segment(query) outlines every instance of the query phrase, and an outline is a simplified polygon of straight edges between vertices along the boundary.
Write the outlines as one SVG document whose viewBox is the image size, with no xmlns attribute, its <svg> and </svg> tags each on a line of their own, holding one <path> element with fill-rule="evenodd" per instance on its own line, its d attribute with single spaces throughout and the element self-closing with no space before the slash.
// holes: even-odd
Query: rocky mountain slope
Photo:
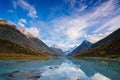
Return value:
<svg viewBox="0 0 120 80">
<path fill-rule="evenodd" d="M 46 44 L 37 38 L 32 36 L 29 36 L 29 37 L 25 35 L 16 28 L 17 27 L 8 22 L 4 20 L 0 20 L 0 39 L 7 40 L 12 42 L 18 45 L 28 49 L 35 52 L 43 54 L 41 52 L 41 51 L 45 53 L 50 53 L 51 54 L 55 52 L 49 48 Z"/>
<path fill-rule="evenodd" d="M 33 55 L 40 56 L 48 56 L 49 53 L 45 53 L 44 51 L 39 51 L 42 53 L 38 53 L 31 50 L 27 48 L 21 46 L 10 41 L 2 39 L 0 39 L 0 53 L 8 53 L 12 54 L 10 53 L 23 54 Z"/>
<path fill-rule="evenodd" d="M 53 47 L 49 47 L 60 56 L 64 56 L 65 54 L 62 50 L 62 49 L 55 47 L 51 46 Z"/>
<path fill-rule="evenodd" d="M 92 45 L 92 43 L 86 40 L 84 40 L 76 49 L 72 51 L 69 55 L 74 55 L 78 53 L 79 52 L 89 49 Z"/>
<path fill-rule="evenodd" d="M 92 46 L 93 47 L 87 50 L 82 52 L 78 52 L 75 56 L 76 57 L 86 56 L 97 57 L 115 57 L 120 56 L 120 28 L 118 29 L 105 38 L 99 41 Z"/>
<path fill-rule="evenodd" d="M 95 47 L 100 46 L 104 44 L 112 39 L 113 39 L 120 36 L 120 28 L 118 29 L 111 34 L 106 37 L 103 39 L 102 39 L 99 41 L 95 43 L 94 43 L 92 47 Z"/>
</svg>

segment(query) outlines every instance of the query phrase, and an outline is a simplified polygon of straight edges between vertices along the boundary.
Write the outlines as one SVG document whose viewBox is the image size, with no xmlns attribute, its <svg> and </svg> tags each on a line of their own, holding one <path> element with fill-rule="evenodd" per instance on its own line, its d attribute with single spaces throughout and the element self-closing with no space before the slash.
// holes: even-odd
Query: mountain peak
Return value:
<svg viewBox="0 0 120 80">
<path fill-rule="evenodd" d="M 63 50 L 57 47 L 59 46 L 56 45 L 54 45 L 50 47 L 54 52 L 56 52 L 57 55 L 59 55 L 63 56 L 64 54 Z"/>
<path fill-rule="evenodd" d="M 0 24 L 4 24 L 9 23 L 5 20 L 0 20 Z"/>
<path fill-rule="evenodd" d="M 0 24 L 3 25 L 12 25 L 12 26 L 14 25 L 5 20 L 0 20 Z"/>
<path fill-rule="evenodd" d="M 83 51 L 88 49 L 94 44 L 90 42 L 91 41 L 85 40 L 74 50 L 73 51 L 70 55 L 73 55 L 81 51 Z"/>
<path fill-rule="evenodd" d="M 91 49 L 83 51 L 84 52 L 79 52 L 80 50 L 80 47 L 77 52 L 76 50 L 76 56 L 75 54 L 76 57 L 80 56 L 93 57 L 105 57 L 114 58 L 118 58 L 120 54 L 120 28 L 118 28 L 118 29 L 106 37 L 95 43 L 91 46 Z"/>
<path fill-rule="evenodd" d="M 81 43 L 92 43 L 90 41 L 86 40 L 85 40 Z"/>
</svg>

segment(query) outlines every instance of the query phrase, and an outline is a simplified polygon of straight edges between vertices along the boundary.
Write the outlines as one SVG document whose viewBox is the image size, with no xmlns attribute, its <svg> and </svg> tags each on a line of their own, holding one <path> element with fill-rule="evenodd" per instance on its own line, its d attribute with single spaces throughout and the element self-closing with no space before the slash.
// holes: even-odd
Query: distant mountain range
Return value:
<svg viewBox="0 0 120 80">
<path fill-rule="evenodd" d="M 69 55 L 70 56 L 74 55 L 79 52 L 82 51 L 89 49 L 89 48 L 94 44 L 86 40 L 84 40 L 79 46 L 72 51 Z"/>
<path fill-rule="evenodd" d="M 10 47 L 8 44 L 11 44 L 11 47 L 12 45 L 16 45 L 18 47 L 23 49 L 26 49 L 29 50 L 29 51 L 34 52 L 35 55 L 38 55 L 39 54 L 39 55 L 45 55 L 46 54 L 48 55 L 49 52 L 49 55 L 56 55 L 57 53 L 55 51 L 49 48 L 45 43 L 41 41 L 40 39 L 38 39 L 38 38 L 34 37 L 29 33 L 29 35 L 28 36 L 21 32 L 21 31 L 16 28 L 16 26 L 8 22 L 6 20 L 0 20 L 0 40 L 1 42 L 0 42 L 1 44 L 0 44 L 1 49 L 0 52 L 6 52 L 6 51 L 9 52 L 9 51 L 7 51 L 7 50 L 12 49 L 10 50 L 11 53 L 12 51 L 14 52 L 15 51 L 17 50 L 17 53 L 19 53 L 19 52 L 24 52 L 17 49 L 16 48 L 9 48 L 9 49 L 7 49 L 7 47 L 6 46 L 9 46 Z M 7 42 L 7 43 L 2 44 L 2 42 Z M 4 48 L 6 48 L 6 51 L 5 50 Z M 4 49 L 4 51 L 1 50 Z M 27 53 L 26 51 L 24 53 Z M 3 47 L 2 45 L 4 45 Z M 9 43 L 7 44 L 7 43 Z M 5 45 L 6 44 L 6 45 Z M 36 53 L 36 54 L 35 54 Z"/>
<path fill-rule="evenodd" d="M 81 52 L 77 52 L 76 55 L 73 56 L 77 57 L 86 56 L 90 57 L 88 56 L 97 57 L 113 57 L 120 56 L 120 28 L 118 29 L 103 39 L 93 44 L 92 47 L 87 50 Z"/>
<path fill-rule="evenodd" d="M 74 50 L 79 46 L 75 46 L 73 47 L 68 50 L 64 51 L 64 52 L 66 56 L 70 55 L 73 51 Z"/>
<path fill-rule="evenodd" d="M 54 46 L 50 47 L 49 48 L 46 44 L 36 37 L 35 37 L 24 29 L 20 29 L 16 28 L 16 26 L 10 23 L 5 20 L 0 20 L 0 53 L 7 53 L 26 54 L 34 55 L 45 56 L 67 56 L 65 55 L 79 57 L 83 56 L 98 57 L 114 57 L 120 55 L 120 28 L 115 31 L 103 39 L 95 43 L 94 44 L 86 40 L 83 41 L 77 48 L 75 47 L 70 50 L 66 52 L 64 52 L 60 49 L 59 48 Z"/>
</svg>

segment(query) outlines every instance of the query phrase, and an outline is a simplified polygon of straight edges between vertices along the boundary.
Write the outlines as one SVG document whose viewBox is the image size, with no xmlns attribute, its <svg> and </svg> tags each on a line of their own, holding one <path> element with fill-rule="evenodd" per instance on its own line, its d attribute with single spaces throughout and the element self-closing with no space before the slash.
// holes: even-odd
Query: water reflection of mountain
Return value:
<svg viewBox="0 0 120 80">
<path fill-rule="evenodd" d="M 117 80 L 120 79 L 119 73 L 120 71 L 120 66 L 119 68 L 120 64 L 120 63 L 115 61 L 102 60 L 88 59 L 68 59 L 70 60 L 75 64 L 79 64 L 80 65 L 80 69 L 82 69 L 88 77 L 92 77 L 93 76 L 97 73 L 99 73 L 113 80 Z"/>
<path fill-rule="evenodd" d="M 8 73 L 14 77 L 9 80 L 13 80 L 17 78 L 19 79 L 16 80 L 22 80 L 18 78 L 18 77 L 22 77 L 27 79 L 27 77 L 33 77 L 39 76 L 39 80 L 82 80 L 80 79 L 85 80 L 120 80 L 120 75 L 119 77 L 120 71 L 120 63 L 115 61 L 104 60 L 86 59 L 77 59 L 69 58 L 71 59 L 63 58 L 56 58 L 58 59 L 53 59 L 29 60 L 15 60 L 7 61 L 1 60 L 0 62 L 1 68 L 0 74 L 4 74 Z M 23 73 L 26 74 L 26 75 L 23 75 Z M 18 75 L 19 76 L 14 76 L 14 75 Z M 27 75 L 31 75 L 32 76 L 29 76 Z M 9 79 L 8 77 L 7 80 Z M 42 74 L 41 72 L 42 70 Z M 1 76 L 0 78 L 1 80 Z"/>
</svg>

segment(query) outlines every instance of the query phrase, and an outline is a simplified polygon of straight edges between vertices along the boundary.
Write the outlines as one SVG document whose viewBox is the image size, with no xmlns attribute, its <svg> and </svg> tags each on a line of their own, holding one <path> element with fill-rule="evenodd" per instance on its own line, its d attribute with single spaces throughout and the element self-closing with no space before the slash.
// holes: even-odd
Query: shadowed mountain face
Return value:
<svg viewBox="0 0 120 80">
<path fill-rule="evenodd" d="M 95 43 L 94 43 L 92 47 L 95 47 L 100 46 L 106 43 L 112 39 L 119 37 L 120 37 L 120 28 L 118 29 L 111 34 L 106 37 L 103 39 Z"/>
<path fill-rule="evenodd" d="M 25 48 L 30 49 L 32 51 L 39 52 L 44 51 L 42 52 L 52 53 L 50 54 L 54 53 L 54 51 L 50 49 L 47 45 L 37 38 L 33 37 L 28 37 L 22 33 L 17 29 L 16 28 L 15 26 L 11 24 L 4 20 L 0 20 L 0 39 L 2 39 L 10 41 Z"/>
<path fill-rule="evenodd" d="M 21 46 L 10 41 L 2 39 L 0 39 L 0 53 L 10 53 L 21 54 L 35 55 L 37 56 L 38 55 L 42 57 L 43 56 L 48 56 L 49 54 L 50 53 L 46 53 L 42 51 L 40 51 L 40 53 L 33 51 L 27 48 Z M 6 54 L 2 54 L 4 55 Z"/>
<path fill-rule="evenodd" d="M 93 44 L 92 48 L 91 48 L 88 50 L 81 52 L 80 52 L 75 55 L 76 57 L 81 56 L 91 56 L 95 57 L 96 56 L 101 57 L 99 56 L 104 57 L 116 57 L 120 55 L 120 28 L 118 29 L 111 34 L 105 38 L 101 40 L 94 44 Z"/>
<path fill-rule="evenodd" d="M 57 53 L 58 53 L 59 56 L 64 56 L 65 55 L 63 51 L 59 48 L 53 46 L 49 48 L 51 48 L 51 49 Z"/>
<path fill-rule="evenodd" d="M 79 52 L 89 49 L 92 45 L 92 43 L 86 40 L 85 40 L 81 43 L 83 44 L 81 44 L 74 50 L 73 51 L 73 52 L 68 55 L 74 55 L 78 53 Z"/>
</svg>

